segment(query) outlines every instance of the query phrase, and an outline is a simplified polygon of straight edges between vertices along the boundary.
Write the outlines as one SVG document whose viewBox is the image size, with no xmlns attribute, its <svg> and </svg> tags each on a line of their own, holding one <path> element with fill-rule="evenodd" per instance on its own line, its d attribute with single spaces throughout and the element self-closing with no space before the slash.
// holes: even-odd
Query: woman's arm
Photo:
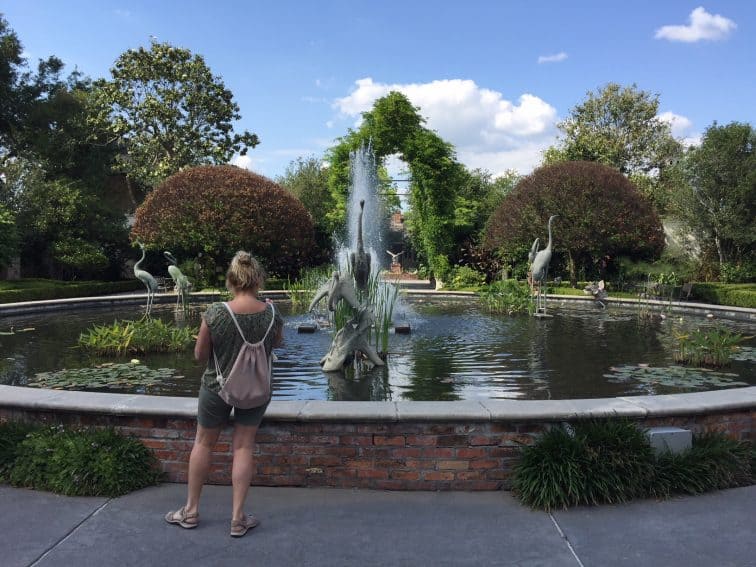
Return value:
<svg viewBox="0 0 756 567">
<path fill-rule="evenodd" d="M 212 351 L 212 342 L 209 328 L 203 318 L 201 323 L 194 350 L 195 360 L 202 363 L 206 363 L 209 358 Z"/>
</svg>

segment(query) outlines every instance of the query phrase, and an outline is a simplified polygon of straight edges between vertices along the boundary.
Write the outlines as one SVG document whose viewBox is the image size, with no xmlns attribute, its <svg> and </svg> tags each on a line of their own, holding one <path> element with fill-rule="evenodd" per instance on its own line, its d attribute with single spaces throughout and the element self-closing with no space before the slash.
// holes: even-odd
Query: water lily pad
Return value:
<svg viewBox="0 0 756 567">
<path fill-rule="evenodd" d="M 174 378 L 176 374 L 175 370 L 167 368 L 151 369 L 143 365 L 138 365 L 130 363 L 117 364 L 113 363 L 105 363 L 91 368 L 65 369 L 55 372 L 44 372 L 36 374 L 34 378 L 29 380 L 27 386 L 57 389 L 124 389 L 138 387 L 148 387 L 160 385 L 164 380 Z"/>
<path fill-rule="evenodd" d="M 610 372 L 604 375 L 611 382 L 621 382 L 634 381 L 645 385 L 690 390 L 744 386 L 749 384 L 738 380 L 739 376 L 733 373 L 719 372 L 710 369 L 692 368 L 680 366 L 654 367 L 646 365 L 625 365 L 610 368 Z"/>
<path fill-rule="evenodd" d="M 748 362 L 756 362 L 756 347 L 744 346 L 740 346 L 729 356 L 732 360 Z"/>
</svg>

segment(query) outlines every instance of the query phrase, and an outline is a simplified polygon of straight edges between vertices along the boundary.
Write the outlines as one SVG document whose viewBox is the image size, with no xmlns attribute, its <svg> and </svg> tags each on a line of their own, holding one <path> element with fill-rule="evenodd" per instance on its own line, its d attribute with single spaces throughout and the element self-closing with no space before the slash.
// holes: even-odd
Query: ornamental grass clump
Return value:
<svg viewBox="0 0 756 567">
<path fill-rule="evenodd" d="M 731 355 L 737 351 L 741 343 L 752 338 L 725 328 L 715 328 L 711 329 L 698 329 L 692 333 L 680 334 L 676 335 L 678 343 L 674 356 L 676 362 L 693 366 L 719 367 L 729 365 Z"/>
<path fill-rule="evenodd" d="M 695 494 L 718 489 L 748 485 L 756 482 L 754 463 L 756 453 L 750 443 L 734 440 L 721 433 L 708 433 L 694 437 L 692 449 L 678 454 L 666 453 L 656 456 L 643 430 L 627 420 L 593 420 L 566 426 L 555 427 L 544 434 L 532 445 L 523 448 L 521 462 L 515 467 L 512 490 L 522 502 L 534 508 L 548 510 L 573 506 L 624 502 L 634 498 L 667 497 L 676 494 Z"/>
<path fill-rule="evenodd" d="M 95 325 L 79 335 L 78 343 L 79 347 L 97 355 L 119 355 L 127 353 L 140 354 L 151 352 L 166 352 L 173 351 L 178 352 L 188 349 L 194 342 L 194 338 L 198 331 L 198 327 L 176 327 L 161 320 L 152 318 L 133 321 L 114 321 L 112 325 Z"/>
<path fill-rule="evenodd" d="M 481 289 L 479 293 L 481 302 L 490 312 L 495 313 L 511 315 L 522 313 L 532 313 L 534 310 L 534 304 L 529 287 L 514 280 L 507 280 L 499 282 L 495 282 Z"/>
<path fill-rule="evenodd" d="M 0 424 L 0 482 L 7 482 L 7 473 L 17 458 L 20 444 L 26 437 L 31 432 L 36 428 L 33 425 L 19 422 L 4 422 Z"/>
<path fill-rule="evenodd" d="M 161 482 L 162 476 L 158 462 L 151 450 L 134 438 L 126 437 L 112 429 L 69 430 L 61 426 L 33 428 L 15 446 L 14 460 L 7 465 L 2 480 L 16 486 L 48 491 L 71 496 L 102 496 L 115 497 Z M 9 429 L 14 431 L 15 425 L 1 424 L 0 430 L 3 434 Z"/>
<path fill-rule="evenodd" d="M 665 497 L 676 494 L 697 494 L 712 490 L 750 485 L 756 482 L 756 469 L 754 465 L 756 451 L 750 443 L 735 440 L 718 433 L 707 433 L 696 437 L 690 450 L 678 454 L 664 453 L 657 458 L 652 492 L 654 496 Z"/>
<path fill-rule="evenodd" d="M 513 490 L 523 502 L 533 507 L 547 510 L 572 506 L 622 502 L 645 494 L 645 489 L 653 472 L 653 452 L 643 433 L 628 421 L 607 422 L 589 421 L 579 423 L 573 427 L 554 427 L 542 436 L 534 445 L 523 448 L 522 459 L 515 469 Z"/>
</svg>

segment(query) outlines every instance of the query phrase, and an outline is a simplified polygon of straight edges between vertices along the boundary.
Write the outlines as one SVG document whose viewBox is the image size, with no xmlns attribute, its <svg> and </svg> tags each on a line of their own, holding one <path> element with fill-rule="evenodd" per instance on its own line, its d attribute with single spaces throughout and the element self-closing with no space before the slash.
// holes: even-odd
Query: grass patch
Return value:
<svg viewBox="0 0 756 567">
<path fill-rule="evenodd" d="M 9 422 L 0 424 L 0 439 L 4 440 L 0 456 L 3 460 L 0 470 L 0 481 L 9 483 L 14 486 L 48 491 L 71 496 L 120 496 L 129 492 L 159 483 L 163 476 L 153 452 L 135 438 L 126 437 L 112 429 L 89 429 L 71 430 L 60 426 L 56 427 L 31 426 Z"/>
<path fill-rule="evenodd" d="M 574 428 L 555 427 L 544 434 L 532 445 L 523 448 L 522 457 L 514 471 L 513 492 L 523 503 L 534 508 L 547 510 L 582 505 L 624 502 L 634 498 L 666 497 L 676 494 L 694 494 L 717 489 L 754 484 L 754 448 L 750 443 L 733 440 L 717 432 L 694 437 L 692 449 L 684 453 L 655 455 L 643 431 L 628 420 L 592 420 L 575 424 Z"/>
<path fill-rule="evenodd" d="M 65 281 L 29 278 L 20 280 L 6 281 L 0 281 L 0 303 L 7 303 L 57 299 L 103 295 L 132 291 L 137 291 L 144 288 L 142 283 L 136 279 L 112 282 L 90 281 L 86 282 L 78 281 Z"/>
</svg>

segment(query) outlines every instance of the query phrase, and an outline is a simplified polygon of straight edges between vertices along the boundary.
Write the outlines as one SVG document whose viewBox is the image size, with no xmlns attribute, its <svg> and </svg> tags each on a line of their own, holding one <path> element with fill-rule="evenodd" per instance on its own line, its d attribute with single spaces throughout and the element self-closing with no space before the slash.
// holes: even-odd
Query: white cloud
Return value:
<svg viewBox="0 0 756 567">
<path fill-rule="evenodd" d="M 254 171 L 253 165 L 254 161 L 248 154 L 243 156 L 239 155 L 235 155 L 230 161 L 230 164 L 247 170 Z"/>
<path fill-rule="evenodd" d="M 666 39 L 670 41 L 695 42 L 702 40 L 721 40 L 726 38 L 737 27 L 734 21 L 720 15 L 714 15 L 710 14 L 702 7 L 697 7 L 691 12 L 688 25 L 669 25 L 663 26 L 656 31 L 655 38 L 660 39 Z"/>
<path fill-rule="evenodd" d="M 549 63 L 554 63 L 563 61 L 568 58 L 568 54 L 565 52 L 561 52 L 556 54 L 550 55 L 543 55 L 538 57 L 538 64 Z"/>
<path fill-rule="evenodd" d="M 126 19 L 130 19 L 132 15 L 130 11 L 129 10 L 121 9 L 115 9 L 114 8 L 113 13 L 120 18 Z"/>
<path fill-rule="evenodd" d="M 394 84 L 375 83 L 370 77 L 356 80 L 355 88 L 348 96 L 336 99 L 334 106 L 342 115 L 359 119 L 361 113 L 370 110 L 375 100 L 393 91 L 400 91 L 416 106 L 420 108 L 420 114 L 427 119 L 426 125 L 456 147 L 459 159 L 469 167 L 483 167 L 496 174 L 513 167 L 523 173 L 529 172 L 540 160 L 540 152 L 554 141 L 557 113 L 555 108 L 535 95 L 524 93 L 514 102 L 505 99 L 500 92 L 478 86 L 474 81 L 457 79 L 432 81 L 428 83 Z"/>
<path fill-rule="evenodd" d="M 671 128 L 672 135 L 677 138 L 682 137 L 689 133 L 693 125 L 692 121 L 686 117 L 669 111 L 661 113 L 657 116 L 660 120 L 669 124 Z"/>
</svg>

